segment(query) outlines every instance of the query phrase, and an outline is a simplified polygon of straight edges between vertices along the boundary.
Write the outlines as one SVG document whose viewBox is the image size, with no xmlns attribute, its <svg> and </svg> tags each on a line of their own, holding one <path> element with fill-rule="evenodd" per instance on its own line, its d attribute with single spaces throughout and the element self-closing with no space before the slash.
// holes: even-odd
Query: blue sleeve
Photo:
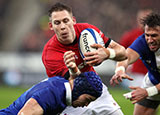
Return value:
<svg viewBox="0 0 160 115">
<path fill-rule="evenodd" d="M 130 48 L 137 52 L 142 58 L 143 52 L 144 54 L 146 47 L 147 49 L 147 44 L 146 43 L 144 34 L 140 36 L 128 47 Z"/>
<path fill-rule="evenodd" d="M 39 104 L 43 109 L 44 111 L 44 113 L 50 113 L 51 112 L 53 108 L 51 107 L 55 107 L 56 109 L 56 101 L 54 93 L 51 92 L 53 91 L 49 90 L 51 89 L 47 87 L 43 89 L 42 90 L 37 92 L 34 94 L 33 94 L 32 98 L 34 98 Z"/>
<path fill-rule="evenodd" d="M 32 95 L 32 99 L 33 98 L 37 101 L 44 111 L 44 115 L 52 114 L 56 114 L 61 112 L 66 108 L 65 99 L 65 93 L 64 88 L 58 88 L 59 87 L 64 87 L 64 85 L 58 85 L 58 87 L 57 86 L 55 87 L 49 86 L 44 88 L 39 91 L 38 91 Z"/>
</svg>

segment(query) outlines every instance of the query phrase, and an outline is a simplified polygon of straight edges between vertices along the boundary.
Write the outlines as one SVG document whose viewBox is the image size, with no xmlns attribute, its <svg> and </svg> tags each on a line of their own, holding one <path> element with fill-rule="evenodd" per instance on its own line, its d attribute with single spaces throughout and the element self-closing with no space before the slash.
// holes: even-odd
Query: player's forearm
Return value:
<svg viewBox="0 0 160 115">
<path fill-rule="evenodd" d="M 160 83 L 158 84 L 157 85 L 146 88 L 147 94 L 148 96 L 152 96 L 157 95 L 160 91 Z"/>
<path fill-rule="evenodd" d="M 160 83 L 156 85 L 156 87 L 158 91 L 159 94 L 160 92 Z"/>
<path fill-rule="evenodd" d="M 109 48 L 113 50 L 114 50 L 115 54 L 115 57 L 111 58 L 116 61 L 121 61 L 127 59 L 126 51 L 124 47 L 113 41 L 112 41 L 108 48 L 107 49 Z M 113 53 L 109 51 L 109 57 L 111 53 Z"/>
<path fill-rule="evenodd" d="M 126 70 L 128 66 L 136 61 L 139 57 L 138 53 L 137 53 L 134 51 L 128 48 L 127 48 L 125 52 L 127 54 L 125 54 L 127 57 L 128 58 L 122 61 L 117 62 L 116 69 L 119 67 L 124 67 Z"/>
<path fill-rule="evenodd" d="M 116 48 L 114 49 L 116 54 L 115 58 L 112 59 L 116 61 L 121 61 L 127 59 L 126 52 L 124 47 L 118 47 L 120 48 Z"/>
<path fill-rule="evenodd" d="M 18 115 L 43 115 L 43 111 L 44 112 L 42 108 L 35 99 L 31 98 L 30 98 L 25 104 L 19 112 Z"/>
<path fill-rule="evenodd" d="M 81 73 L 79 69 L 76 65 L 75 63 L 71 63 L 75 65 L 74 66 L 73 68 L 69 68 L 70 77 L 69 80 L 74 79 Z"/>
<path fill-rule="evenodd" d="M 159 93 L 160 91 L 160 83 L 156 85 L 156 87 L 158 90 Z"/>
<path fill-rule="evenodd" d="M 107 59 L 111 59 L 117 61 L 121 61 L 127 59 L 126 53 L 124 47 L 120 47 L 118 48 L 105 48 L 104 50 L 106 54 L 107 54 L 105 58 Z"/>
<path fill-rule="evenodd" d="M 81 73 L 77 66 L 74 68 L 69 68 L 69 72 L 72 77 L 76 77 L 77 76 Z"/>
<path fill-rule="evenodd" d="M 122 61 L 117 62 L 116 67 L 116 69 L 122 67 L 124 67 L 125 71 L 127 69 L 128 65 L 128 60 L 127 59 Z"/>
</svg>

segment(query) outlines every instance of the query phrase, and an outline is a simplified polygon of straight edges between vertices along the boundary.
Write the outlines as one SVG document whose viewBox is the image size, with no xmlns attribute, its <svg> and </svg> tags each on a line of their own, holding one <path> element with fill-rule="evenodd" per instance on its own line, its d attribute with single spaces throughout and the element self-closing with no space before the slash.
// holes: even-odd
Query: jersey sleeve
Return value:
<svg viewBox="0 0 160 115">
<path fill-rule="evenodd" d="M 52 113 L 52 115 L 56 115 L 55 114 L 63 111 L 66 106 L 65 101 L 62 100 L 65 100 L 65 91 L 64 82 L 66 82 L 68 81 L 62 78 L 57 76 L 58 77 L 51 78 L 44 82 L 41 82 L 37 87 L 39 88 L 36 90 L 34 90 L 34 92 L 31 97 L 32 98 L 34 98 L 42 108 L 44 110 L 44 114 L 47 115 Z M 43 88 L 40 88 L 41 87 Z M 32 93 L 32 90 L 31 91 Z"/>
<path fill-rule="evenodd" d="M 45 48 L 42 55 L 42 60 L 44 65 L 46 69 L 46 74 L 47 72 L 48 77 L 61 76 L 63 76 L 67 73 L 68 69 L 65 65 L 64 61 L 63 60 L 63 52 L 61 51 L 57 52 L 59 51 L 56 51 L 61 49 L 54 49 L 50 47 L 46 48 L 45 46 Z"/>
<path fill-rule="evenodd" d="M 49 88 L 46 88 L 42 90 L 37 92 L 38 93 L 33 94 L 31 98 L 34 98 L 42 108 L 44 111 L 44 113 L 48 113 L 46 112 L 50 110 L 49 109 L 52 103 L 54 105 L 56 104 L 53 102 L 56 102 L 55 97 L 54 95 L 50 94 Z"/>
<path fill-rule="evenodd" d="M 44 65 L 45 65 L 47 74 L 49 77 L 59 76 L 63 76 L 67 73 L 68 69 L 64 64 L 63 60 L 64 59 L 60 60 L 59 59 L 54 61 L 50 60 L 46 61 Z"/>
<path fill-rule="evenodd" d="M 37 92 L 33 94 L 34 95 L 30 98 L 34 98 L 42 108 L 44 112 L 45 115 L 52 113 L 58 113 L 58 109 L 60 101 L 59 102 L 59 98 L 57 98 L 56 94 L 52 92 L 53 88 L 51 91 L 51 88 L 48 87 L 44 88 L 44 89 Z M 59 108 L 59 110 L 61 109 L 63 108 Z"/>
<path fill-rule="evenodd" d="M 130 48 L 137 52 L 141 57 L 145 51 L 144 50 L 146 47 L 146 43 L 145 39 L 144 34 L 140 36 L 128 47 Z"/>
</svg>

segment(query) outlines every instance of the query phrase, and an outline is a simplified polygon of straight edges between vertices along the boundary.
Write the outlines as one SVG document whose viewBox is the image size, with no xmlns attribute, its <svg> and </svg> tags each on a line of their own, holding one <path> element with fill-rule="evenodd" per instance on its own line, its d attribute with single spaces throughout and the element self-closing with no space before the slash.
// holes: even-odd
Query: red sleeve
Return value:
<svg viewBox="0 0 160 115">
<path fill-rule="evenodd" d="M 68 71 L 68 69 L 65 65 L 63 59 L 63 55 L 65 51 L 59 51 L 62 50 L 58 48 L 58 49 L 55 47 L 50 47 L 53 45 L 51 40 L 45 45 L 42 55 L 42 60 L 44 65 L 46 69 L 46 74 L 47 72 L 48 77 L 60 76 L 64 76 L 67 71 Z"/>
<path fill-rule="evenodd" d="M 63 57 L 62 59 L 63 56 L 59 56 L 57 54 L 55 59 L 54 57 L 54 60 L 51 58 L 56 56 L 51 54 L 55 54 L 51 51 L 46 51 L 49 52 L 47 53 L 52 55 L 46 55 L 47 56 L 45 61 L 45 59 L 43 59 L 43 62 L 46 69 L 46 74 L 47 72 L 48 77 L 59 76 L 64 76 L 65 74 L 68 70 L 68 69 L 65 65 L 63 61 Z M 44 54 L 42 58 L 45 58 L 43 57 L 45 56 Z"/>
<path fill-rule="evenodd" d="M 130 33 L 127 32 L 125 33 L 124 34 L 121 38 L 120 40 L 120 44 L 126 48 L 127 48 L 132 44 L 133 40 L 133 38 L 132 38 Z"/>
</svg>

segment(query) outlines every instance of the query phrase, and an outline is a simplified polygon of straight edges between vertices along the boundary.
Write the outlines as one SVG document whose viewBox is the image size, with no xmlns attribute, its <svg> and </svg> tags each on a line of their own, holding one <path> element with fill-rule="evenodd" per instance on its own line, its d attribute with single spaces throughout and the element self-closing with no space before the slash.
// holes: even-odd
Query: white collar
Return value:
<svg viewBox="0 0 160 115">
<path fill-rule="evenodd" d="M 155 55 L 160 55 L 160 47 L 155 53 Z"/>
<path fill-rule="evenodd" d="M 68 83 L 70 82 L 66 82 L 64 83 L 66 90 L 66 103 L 67 105 L 71 105 L 72 103 L 72 94 L 70 93 L 72 93 L 70 84 Z"/>
</svg>

